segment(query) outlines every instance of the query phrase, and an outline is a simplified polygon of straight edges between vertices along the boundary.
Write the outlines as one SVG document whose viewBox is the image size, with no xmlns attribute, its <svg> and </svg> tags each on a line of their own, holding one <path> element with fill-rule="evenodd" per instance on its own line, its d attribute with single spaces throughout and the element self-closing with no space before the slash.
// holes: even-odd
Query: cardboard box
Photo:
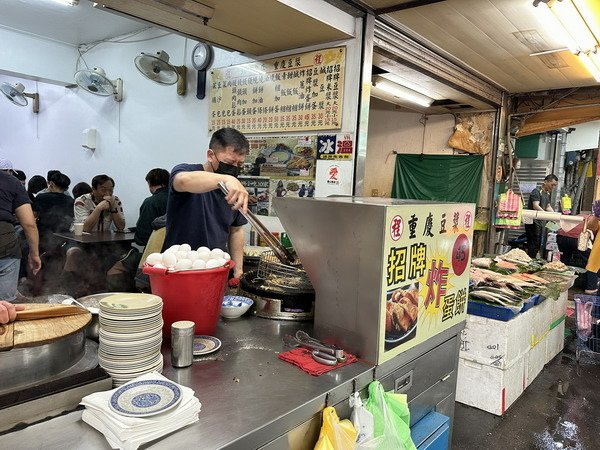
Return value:
<svg viewBox="0 0 600 450">
<path fill-rule="evenodd" d="M 474 315 L 467 315 L 466 325 L 461 334 L 460 358 L 502 369 L 510 367 L 513 363 L 526 354 L 530 347 L 531 335 L 531 325 L 534 319 L 535 307 L 506 322 L 495 320 Z"/>
<path fill-rule="evenodd" d="M 565 338 L 564 339 L 565 324 L 564 315 L 562 319 L 558 319 L 558 323 L 554 322 L 554 323 L 550 325 L 554 327 L 550 331 L 547 338 L 546 351 L 546 362 L 550 361 L 563 350 L 564 346 Z"/>
<path fill-rule="evenodd" d="M 456 401 L 500 416 L 515 402 L 525 389 L 525 355 L 516 360 L 511 366 L 504 370 L 498 368 L 459 358 Z"/>
<path fill-rule="evenodd" d="M 525 373 L 526 377 L 525 382 L 525 386 L 529 386 L 543 369 L 547 361 L 546 359 L 547 345 L 548 340 L 546 335 L 542 340 L 536 343 L 536 345 L 531 348 L 525 357 Z"/>
</svg>

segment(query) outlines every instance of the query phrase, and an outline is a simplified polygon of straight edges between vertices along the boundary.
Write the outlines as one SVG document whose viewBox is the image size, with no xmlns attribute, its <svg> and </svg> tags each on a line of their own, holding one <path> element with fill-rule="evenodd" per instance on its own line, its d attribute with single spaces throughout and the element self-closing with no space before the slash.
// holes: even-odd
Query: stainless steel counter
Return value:
<svg viewBox="0 0 600 450">
<path fill-rule="evenodd" d="M 278 353 L 286 350 L 281 339 L 284 334 L 292 334 L 299 328 L 311 333 L 313 325 L 294 322 L 276 321 L 251 317 L 229 322 L 220 321 L 216 334 L 223 344 L 219 352 L 196 359 L 191 367 L 180 369 L 172 368 L 169 360 L 170 352 L 166 348 L 164 375 L 174 381 L 193 388 L 202 405 L 200 422 L 155 442 L 147 448 L 194 448 L 211 449 L 215 448 L 248 449 L 264 446 L 271 448 L 287 448 L 282 436 L 319 414 L 325 404 L 336 405 L 346 400 L 354 387 L 362 389 L 375 378 L 388 377 L 386 389 L 394 389 L 394 371 L 423 354 L 454 338 L 460 329 L 445 332 L 381 366 L 375 367 L 359 361 L 317 377 L 307 374 L 296 367 L 277 358 Z M 76 411 L 0 437 L 2 448 L 34 449 L 75 448 L 110 448 L 101 434 L 80 420 L 81 411 Z M 454 371 L 459 350 L 456 346 L 456 359 L 450 363 L 449 371 Z M 431 366 L 440 363 L 429 357 Z"/>
</svg>

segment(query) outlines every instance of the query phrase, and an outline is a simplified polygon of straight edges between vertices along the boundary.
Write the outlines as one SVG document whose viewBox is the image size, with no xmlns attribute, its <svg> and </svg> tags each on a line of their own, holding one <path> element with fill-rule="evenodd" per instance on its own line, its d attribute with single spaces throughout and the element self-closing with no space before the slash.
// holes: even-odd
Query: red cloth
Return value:
<svg viewBox="0 0 600 450">
<path fill-rule="evenodd" d="M 358 359 L 356 356 L 346 353 L 347 360 L 344 363 L 340 362 L 333 366 L 323 364 L 318 362 L 313 359 L 311 350 L 304 348 L 296 348 L 279 354 L 278 357 L 284 361 L 294 364 L 304 371 L 314 376 L 318 376 L 325 373 L 343 366 L 356 362 Z"/>
</svg>

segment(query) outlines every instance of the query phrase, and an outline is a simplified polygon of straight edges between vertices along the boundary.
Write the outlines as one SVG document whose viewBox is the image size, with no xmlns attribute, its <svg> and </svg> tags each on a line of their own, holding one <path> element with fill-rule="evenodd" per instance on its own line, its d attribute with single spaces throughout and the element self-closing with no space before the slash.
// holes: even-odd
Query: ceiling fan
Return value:
<svg viewBox="0 0 600 450">
<path fill-rule="evenodd" d="M 18 83 L 14 86 L 8 83 L 4 82 L 0 84 L 0 90 L 9 101 L 18 106 L 27 106 L 28 102 L 27 98 L 33 99 L 33 113 L 39 113 L 39 93 L 28 93 L 24 92 L 25 88 L 23 84 Z"/>
<path fill-rule="evenodd" d="M 87 69 L 76 71 L 74 78 L 78 86 L 90 93 L 100 96 L 113 96 L 116 102 L 121 102 L 123 98 L 123 82 L 121 78 L 117 78 L 116 80 L 110 80 L 106 75 L 105 71 L 102 68 L 96 67 L 92 69 Z"/>
<path fill-rule="evenodd" d="M 137 69 L 147 78 L 157 83 L 165 85 L 172 85 L 177 83 L 177 93 L 184 96 L 186 92 L 187 71 L 185 65 L 175 66 L 169 63 L 169 56 L 166 52 L 161 50 L 155 54 L 142 53 L 135 57 L 134 61 Z"/>
</svg>

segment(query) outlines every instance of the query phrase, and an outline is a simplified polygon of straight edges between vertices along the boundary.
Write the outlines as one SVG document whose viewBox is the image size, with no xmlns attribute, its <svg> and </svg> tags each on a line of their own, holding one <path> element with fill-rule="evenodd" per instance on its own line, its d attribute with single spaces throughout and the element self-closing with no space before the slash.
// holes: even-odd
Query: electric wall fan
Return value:
<svg viewBox="0 0 600 450">
<path fill-rule="evenodd" d="M 9 101 L 18 106 L 27 106 L 28 102 L 27 98 L 33 99 L 33 112 L 38 114 L 39 110 L 39 93 L 28 93 L 24 92 L 25 88 L 23 84 L 18 83 L 14 86 L 8 83 L 4 82 L 0 84 L 0 90 Z"/>
</svg>

